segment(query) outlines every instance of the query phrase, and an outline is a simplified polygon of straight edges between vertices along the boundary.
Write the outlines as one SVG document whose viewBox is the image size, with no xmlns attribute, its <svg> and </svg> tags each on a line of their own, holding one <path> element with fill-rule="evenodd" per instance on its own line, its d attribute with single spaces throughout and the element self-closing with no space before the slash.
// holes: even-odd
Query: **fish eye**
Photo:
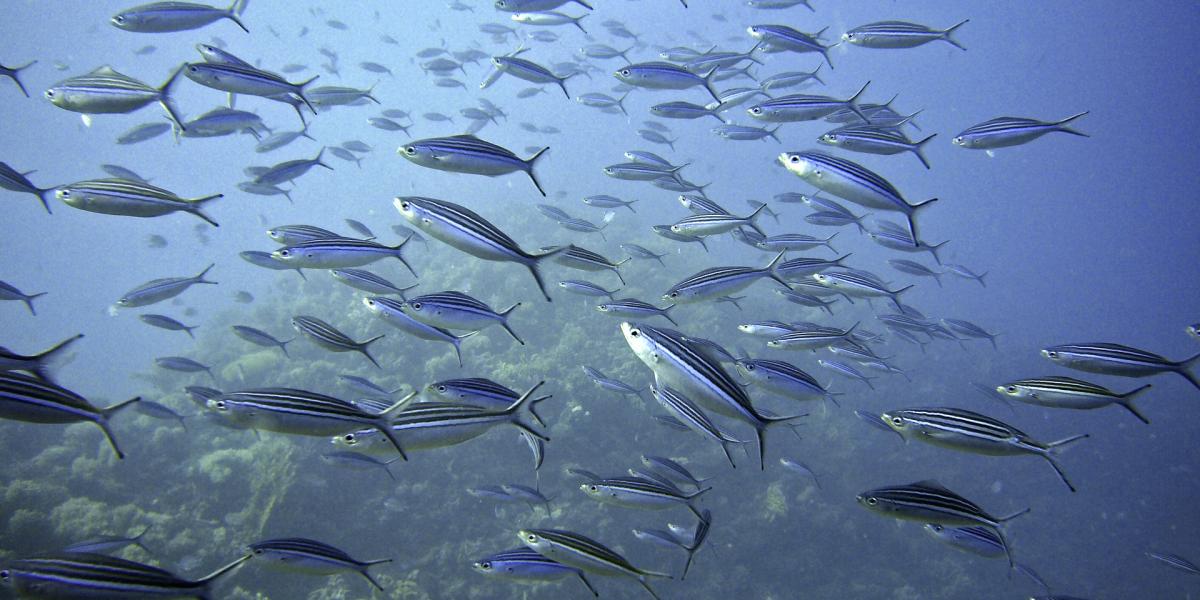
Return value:
<svg viewBox="0 0 1200 600">
<path fill-rule="evenodd" d="M 632 329 L 630 332 L 630 336 L 633 337 L 638 337 L 640 336 L 640 332 L 636 329 Z"/>
<path fill-rule="evenodd" d="M 758 115 L 762 114 L 763 110 L 759 107 L 754 107 L 748 110 L 751 114 Z"/>
<path fill-rule="evenodd" d="M 801 161 L 800 160 L 799 156 L 793 155 L 788 158 L 789 162 L 794 163 L 792 164 L 797 164 Z"/>
<path fill-rule="evenodd" d="M 837 135 L 833 134 L 827 134 L 823 136 L 827 141 L 836 141 L 837 139 Z"/>
<path fill-rule="evenodd" d="M 408 202 L 402 202 L 401 204 L 401 208 L 404 210 L 409 210 L 409 206 L 410 206 Z"/>
<path fill-rule="evenodd" d="M 415 302 L 410 304 L 411 307 L 415 310 L 421 310 L 422 306 L 423 305 L 419 302 Z"/>
<path fill-rule="evenodd" d="M 754 371 L 756 367 L 752 364 L 747 364 L 743 367 L 748 371 Z"/>
<path fill-rule="evenodd" d="M 531 543 L 533 543 L 537 541 L 537 536 L 533 534 L 529 534 L 526 536 L 526 540 Z"/>
<path fill-rule="evenodd" d="M 960 144 L 963 142 L 964 138 L 962 136 L 958 136 L 954 138 L 953 138 L 952 142 L 956 144 Z"/>
<path fill-rule="evenodd" d="M 878 500 L 876 498 L 872 497 L 868 497 L 865 501 L 870 506 L 874 506 L 878 504 Z"/>
<path fill-rule="evenodd" d="M 49 89 L 45 91 L 45 93 L 46 97 L 50 98 L 54 98 L 55 94 L 54 90 L 50 89 Z"/>
<path fill-rule="evenodd" d="M 1017 392 L 1017 388 L 1014 386 L 1009 386 L 1005 389 L 1009 394 L 1013 394 Z"/>
<path fill-rule="evenodd" d="M 932 530 L 941 533 L 939 532 L 943 531 L 944 527 L 938 524 L 929 524 L 929 526 Z"/>
<path fill-rule="evenodd" d="M 631 71 L 628 69 L 623 69 L 620 74 L 624 77 L 628 77 L 631 75 Z"/>
<path fill-rule="evenodd" d="M 68 190 L 61 190 L 59 193 L 60 198 L 61 198 L 65 199 L 70 197 L 72 193 Z"/>
<path fill-rule="evenodd" d="M 253 550 L 253 554 L 258 555 L 264 554 L 262 553 L 264 552 L 261 548 L 257 548 Z"/>
<path fill-rule="evenodd" d="M 479 567 L 485 570 L 490 570 L 491 568 L 491 563 L 489 562 L 482 562 L 484 563 L 479 563 Z"/>
<path fill-rule="evenodd" d="M 1053 359 L 1058 357 L 1058 353 L 1055 351 L 1047 351 L 1046 356 L 1049 358 Z"/>
<path fill-rule="evenodd" d="M 195 66 L 189 66 L 189 72 L 195 73 L 198 72 L 198 68 Z"/>
<path fill-rule="evenodd" d="M 855 35 L 854 33 L 846 33 L 846 37 L 849 41 L 849 39 L 854 39 Z"/>
<path fill-rule="evenodd" d="M 407 146 L 404 148 L 404 152 L 409 155 L 415 155 L 416 151 L 415 147 L 411 146 Z"/>
<path fill-rule="evenodd" d="M 598 491 L 598 487 L 595 485 L 591 485 L 590 484 L 589 489 L 591 492 L 595 492 Z"/>
<path fill-rule="evenodd" d="M 285 257 L 291 256 L 290 255 L 290 251 L 288 250 L 280 250 L 279 252 L 280 256 Z"/>
<path fill-rule="evenodd" d="M 113 17 L 113 21 L 118 24 L 120 24 L 124 23 L 125 19 L 123 16 L 119 15 Z"/>
<path fill-rule="evenodd" d="M 436 388 L 438 392 L 443 393 L 447 391 L 447 387 L 444 385 L 440 385 Z"/>
<path fill-rule="evenodd" d="M 227 406 L 225 401 L 221 400 L 217 400 L 214 404 L 217 410 L 225 410 Z"/>
<path fill-rule="evenodd" d="M 679 292 L 672 292 L 670 295 L 671 298 L 677 298 L 679 294 L 677 293 Z"/>
<path fill-rule="evenodd" d="M 0 571 L 0 579 L 7 581 L 10 579 L 10 571 L 6 570 L 2 570 L 4 571 Z"/>
<path fill-rule="evenodd" d="M 896 426 L 902 426 L 904 421 L 902 417 L 896 416 L 897 417 L 892 417 L 891 420 L 892 424 Z"/>
<path fill-rule="evenodd" d="M 357 441 L 355 434 L 351 433 L 344 435 L 342 439 L 347 444 L 354 445 Z"/>
</svg>

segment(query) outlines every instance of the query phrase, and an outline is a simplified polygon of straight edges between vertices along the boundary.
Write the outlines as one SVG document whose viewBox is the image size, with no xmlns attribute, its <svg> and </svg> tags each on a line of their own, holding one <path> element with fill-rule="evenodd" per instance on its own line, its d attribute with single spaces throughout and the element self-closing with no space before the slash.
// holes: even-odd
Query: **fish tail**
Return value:
<svg viewBox="0 0 1200 600">
<path fill-rule="evenodd" d="M 186 66 L 186 62 L 177 68 L 163 85 L 158 88 L 158 101 L 167 113 L 170 119 L 179 131 L 187 131 L 173 104 L 173 100 L 170 95 L 171 89 Z"/>
<path fill-rule="evenodd" d="M 374 561 L 364 566 L 360 572 L 371 584 L 381 592 L 386 592 L 379 582 L 375 580 L 373 576 L 368 572 L 366 567 L 370 564 L 376 564 L 381 561 Z M 382 562 L 389 562 L 393 559 L 383 559 Z M 391 473 L 389 469 L 389 474 Z"/>
<path fill-rule="evenodd" d="M 451 342 L 455 349 L 460 368 L 464 366 L 461 350 L 461 341 L 479 333 L 477 330 L 463 335 L 451 338 Z"/>
<path fill-rule="evenodd" d="M 138 396 L 127 400 L 101 410 L 100 411 L 100 417 L 95 420 L 96 424 L 100 427 L 108 442 L 119 459 L 125 458 L 125 453 L 121 451 L 114 434 L 111 429 L 108 422 L 112 415 L 124 408 L 140 401 L 142 397 Z"/>
<path fill-rule="evenodd" d="M 37 63 L 39 61 L 35 60 L 23 66 L 11 69 L 10 77 L 26 97 L 30 97 L 28 91 L 18 77 L 19 72 Z"/>
<path fill-rule="evenodd" d="M 1089 114 L 1091 111 L 1083 111 L 1083 112 L 1076 114 L 1056 122 L 1054 124 L 1057 130 L 1066 133 L 1083 137 L 1090 137 L 1090 135 L 1086 134 L 1065 126 L 1068 123 Z"/>
<path fill-rule="evenodd" d="M 246 561 L 252 558 L 253 554 L 247 554 L 238 558 L 195 582 L 195 588 L 199 593 L 201 598 L 208 599 L 208 592 L 207 588 L 217 579 L 238 567 Z"/>
<path fill-rule="evenodd" d="M 289 340 L 279 342 L 279 346 L 281 350 L 285 355 L 285 357 L 290 358 L 290 355 L 286 349 L 286 345 L 294 340 L 295 338 Z"/>
<path fill-rule="evenodd" d="M 78 334 L 60 342 L 52 347 L 38 354 L 33 357 L 36 365 L 33 371 L 34 375 L 43 380 L 49 382 L 53 382 L 50 372 L 51 365 L 61 356 L 63 351 L 73 343 L 84 336 L 83 334 Z"/>
<path fill-rule="evenodd" d="M 521 303 L 517 302 L 507 309 L 498 314 L 504 318 L 501 322 L 502 326 L 511 337 L 521 345 L 525 345 L 525 343 L 515 332 L 510 326 L 507 321 L 507 318 L 511 312 L 521 305 Z"/>
<path fill-rule="evenodd" d="M 933 256 L 938 265 L 942 264 L 938 251 L 941 247 L 948 243 L 951 240 L 947 240 L 937 244 L 928 246 L 930 252 Z"/>
<path fill-rule="evenodd" d="M 1195 375 L 1189 371 L 1191 370 L 1200 359 L 1200 354 L 1196 355 L 1175 364 L 1177 373 L 1184 377 L 1194 386 L 1198 389 L 1200 389 L 1200 381 L 1197 380 Z"/>
<path fill-rule="evenodd" d="M 756 433 L 758 440 L 760 463 L 760 470 L 765 470 L 765 452 L 766 432 L 769 427 L 776 424 L 789 422 L 799 418 L 808 416 L 808 412 L 796 415 L 777 417 L 768 417 L 759 415 L 756 427 Z"/>
<path fill-rule="evenodd" d="M 1030 512 L 1031 512 L 1031 508 L 1027 507 L 1006 516 L 997 519 L 996 521 L 999 523 L 1005 523 Z"/>
<path fill-rule="evenodd" d="M 183 329 L 189 336 L 191 338 L 194 340 L 195 338 L 194 334 L 191 332 L 198 326 L 193 326 L 189 327 L 184 327 Z"/>
<path fill-rule="evenodd" d="M 37 298 L 45 295 L 49 292 L 42 292 L 39 293 L 28 295 L 21 297 L 21 299 L 26 305 L 28 309 L 34 317 L 37 314 L 32 301 Z"/>
<path fill-rule="evenodd" d="M 572 24 L 576 26 L 582 32 L 586 35 L 589 33 L 586 30 L 581 24 L 582 19 L 590 15 L 586 13 L 572 20 Z"/>
<path fill-rule="evenodd" d="M 628 113 L 623 103 L 630 93 L 627 91 L 617 102 L 617 106 L 621 111 L 623 115 L 628 116 Z M 620 55 L 624 56 L 624 52 Z"/>
<path fill-rule="evenodd" d="M 833 246 L 831 242 L 841 232 L 836 232 L 823 241 L 824 246 L 825 245 L 832 251 L 836 254 L 838 252 Z"/>
<path fill-rule="evenodd" d="M 859 91 L 850 98 L 845 101 L 848 107 L 860 117 L 865 123 L 870 124 L 871 122 L 869 118 L 863 113 L 857 103 L 858 100 L 872 82 L 870 80 L 861 87 Z"/>
<path fill-rule="evenodd" d="M 360 344 L 358 350 L 360 352 L 370 360 L 376 367 L 381 369 L 382 367 L 370 353 L 367 347 L 372 343 L 383 338 L 387 334 L 382 334 L 380 335 L 365 341 Z"/>
<path fill-rule="evenodd" d="M 660 314 L 670 322 L 674 325 L 678 327 L 678 323 L 669 315 L 669 311 L 677 305 L 672 304 L 660 310 Z"/>
<path fill-rule="evenodd" d="M 714 66 L 702 79 L 703 84 L 717 102 L 722 102 L 717 91 L 713 86 L 713 77 L 718 72 L 718 68 Z"/>
<path fill-rule="evenodd" d="M 223 198 L 223 194 L 216 194 L 189 201 L 191 205 L 186 211 L 200 218 L 215 227 L 219 227 L 219 224 L 202 211 L 202 204 L 217 199 Z"/>
<path fill-rule="evenodd" d="M 48 214 L 52 214 L 52 211 L 49 205 L 49 198 L 53 196 L 54 188 L 35 188 L 36 194 L 43 205 L 44 208 Z"/>
<path fill-rule="evenodd" d="M 411 232 L 399 245 L 390 248 L 394 253 L 393 255 L 407 268 L 414 277 L 418 277 L 415 271 L 403 256 L 402 249 L 410 240 L 412 236 Z M 411 289 L 410 287 L 405 289 Z"/>
<path fill-rule="evenodd" d="M 937 136 L 937 134 L 935 133 L 919 141 L 912 147 L 912 151 L 927 169 L 932 169 L 922 150 L 924 145 Z"/>
<path fill-rule="evenodd" d="M 208 266 L 194 278 L 196 284 L 213 284 L 215 285 L 219 282 L 205 280 L 204 278 L 207 273 L 215 266 L 215 263 L 210 263 L 210 265 Z"/>
<path fill-rule="evenodd" d="M 916 216 L 918 210 L 937 201 L 939 198 L 932 198 L 921 203 L 908 205 L 909 210 L 906 216 L 908 221 L 911 236 L 915 248 L 918 244 L 919 237 Z"/>
<path fill-rule="evenodd" d="M 502 411 L 504 415 L 508 416 L 511 422 L 523 431 L 536 438 L 543 441 L 549 441 L 548 437 L 534 429 L 520 419 L 520 411 L 527 408 L 533 416 L 541 423 L 540 417 L 532 412 L 533 404 L 550 398 L 551 396 L 540 397 L 534 400 L 530 400 L 533 394 L 539 387 L 545 383 L 543 380 L 534 385 L 508 407 Z"/>
<path fill-rule="evenodd" d="M 574 2 L 584 7 L 589 10 L 594 10 L 593 6 L 589 5 L 588 3 L 583 0 L 571 0 Z"/>
<path fill-rule="evenodd" d="M 1127 410 L 1144 423 L 1148 425 L 1150 422 L 1133 402 L 1133 399 L 1152 387 L 1152 384 L 1147 384 L 1120 396 L 1117 403 Z"/>
<path fill-rule="evenodd" d="M 318 74 L 307 80 L 295 85 L 296 89 L 295 93 L 314 114 L 318 113 L 315 108 L 311 103 L 304 93 L 304 88 L 312 83 L 321 76 Z M 297 111 L 299 114 L 299 109 L 297 106 Z M 303 122 L 303 117 L 301 115 L 302 120 Z"/>
<path fill-rule="evenodd" d="M 1041 455 L 1054 470 L 1063 483 L 1068 487 L 1071 492 L 1077 492 L 1076 488 L 1069 480 L 1059 464 L 1048 453 Z"/>
<path fill-rule="evenodd" d="M 943 32 L 940 38 L 964 51 L 968 50 L 952 37 L 953 32 L 965 24 L 969 23 L 970 19 L 964 19 L 964 20 L 954 25 Z"/>
<path fill-rule="evenodd" d="M 555 256 L 562 252 L 567 250 L 570 246 L 564 246 L 539 254 L 526 256 L 531 260 L 526 265 L 530 271 L 543 295 L 548 302 L 552 302 L 551 298 L 547 293 L 543 279 L 537 267 L 541 260 Z"/>
<path fill-rule="evenodd" d="M 547 146 L 536 152 L 528 159 L 524 161 L 526 168 L 525 170 L 533 183 L 542 196 L 546 197 L 547 195 L 537 178 L 534 169 L 537 160 L 550 148 Z M 566 91 L 564 86 L 564 92 Z"/>
</svg>

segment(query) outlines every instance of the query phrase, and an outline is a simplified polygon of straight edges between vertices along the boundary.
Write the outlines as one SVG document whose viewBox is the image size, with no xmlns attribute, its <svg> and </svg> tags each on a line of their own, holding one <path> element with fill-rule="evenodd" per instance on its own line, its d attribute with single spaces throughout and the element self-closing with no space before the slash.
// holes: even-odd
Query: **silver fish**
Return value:
<svg viewBox="0 0 1200 600">
<path fill-rule="evenodd" d="M 249 0 L 235 0 L 226 10 L 201 4 L 177 1 L 156 2 L 137 6 L 118 13 L 110 19 L 111 25 L 126 31 L 145 33 L 159 33 L 184 31 L 197 29 L 222 19 L 229 19 L 239 26 L 245 33 L 250 32 L 240 18 Z"/>
<path fill-rule="evenodd" d="M 128 308 L 145 306 L 175 297 L 187 290 L 193 284 L 209 284 L 216 285 L 217 282 L 205 280 L 204 276 L 216 265 L 211 264 L 195 277 L 176 277 L 155 279 L 139 286 L 124 294 L 117 302 L 118 306 Z"/>
</svg>

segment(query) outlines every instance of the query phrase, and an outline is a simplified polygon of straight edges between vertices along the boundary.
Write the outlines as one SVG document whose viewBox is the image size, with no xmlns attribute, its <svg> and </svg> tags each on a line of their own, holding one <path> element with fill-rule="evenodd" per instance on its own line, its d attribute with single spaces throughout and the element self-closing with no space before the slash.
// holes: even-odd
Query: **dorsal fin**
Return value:
<svg viewBox="0 0 1200 600">
<path fill-rule="evenodd" d="M 916 482 L 910 485 L 917 487 L 924 487 L 940 491 L 953 493 L 938 481 L 933 479 Z"/>
<path fill-rule="evenodd" d="M 122 74 L 116 71 L 109 65 L 104 65 L 97 68 L 89 74 L 96 75 L 110 75 L 123 76 Z"/>
</svg>

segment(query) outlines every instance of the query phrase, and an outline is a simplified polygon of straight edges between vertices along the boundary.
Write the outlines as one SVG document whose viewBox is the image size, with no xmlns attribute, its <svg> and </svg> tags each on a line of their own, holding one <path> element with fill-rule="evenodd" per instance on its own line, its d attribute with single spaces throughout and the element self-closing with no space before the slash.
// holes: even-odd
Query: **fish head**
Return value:
<svg viewBox="0 0 1200 600">
<path fill-rule="evenodd" d="M 826 133 L 819 137 L 817 141 L 822 144 L 827 145 L 836 146 L 840 145 L 841 141 L 840 137 L 838 134 L 830 132 L 831 133 Z"/>
<path fill-rule="evenodd" d="M 580 484 L 580 489 L 591 498 L 598 499 L 604 495 L 604 486 L 598 484 L 594 482 Z"/>
<path fill-rule="evenodd" d="M 885 412 L 880 415 L 880 418 L 884 424 L 899 433 L 903 434 L 907 430 L 910 423 L 900 412 L 893 413 Z"/>
<path fill-rule="evenodd" d="M 739 360 L 735 362 L 735 367 L 738 373 L 743 377 L 748 379 L 757 380 L 761 378 L 757 366 L 752 361 L 744 360 Z"/>
<path fill-rule="evenodd" d="M 604 313 L 610 312 L 611 308 L 610 304 L 601 304 L 594 307 L 598 311 Z"/>
<path fill-rule="evenodd" d="M 276 261 L 287 264 L 288 263 L 300 260 L 303 255 L 303 251 L 292 247 L 286 247 L 274 251 L 269 255 Z"/>
<path fill-rule="evenodd" d="M 752 25 L 747 27 L 747 33 L 753 38 L 757 40 L 763 40 L 765 36 L 765 32 L 761 26 L 756 25 Z"/>
<path fill-rule="evenodd" d="M 444 401 L 451 402 L 459 399 L 453 392 L 453 390 L 443 382 L 436 382 L 427 385 L 424 390 L 432 396 Z"/>
<path fill-rule="evenodd" d="M 788 171 L 808 181 L 820 180 L 823 176 L 822 171 L 801 153 L 797 152 L 784 152 L 779 155 L 778 160 Z"/>
<path fill-rule="evenodd" d="M 635 84 L 638 80 L 638 71 L 631 65 L 627 65 L 617 70 L 612 74 L 619 80 L 626 83 Z"/>
<path fill-rule="evenodd" d="M 551 542 L 545 538 L 541 536 L 534 530 L 519 530 L 518 535 L 521 542 L 527 547 L 544 555 L 552 551 L 553 547 Z"/>
<path fill-rule="evenodd" d="M 816 282 L 823 286 L 830 287 L 837 287 L 838 282 L 834 279 L 824 274 L 820 273 L 815 273 L 810 276 L 816 281 Z"/>
<path fill-rule="evenodd" d="M 210 68 L 207 63 L 189 63 L 184 67 L 183 74 L 188 78 L 202 85 L 210 87 L 215 87 L 219 85 L 222 80 L 222 75 L 218 72 Z"/>
<path fill-rule="evenodd" d="M 336 446 L 347 448 L 356 448 L 370 440 L 370 436 L 376 430 L 360 430 L 337 435 L 331 437 L 331 443 Z"/>
<path fill-rule="evenodd" d="M 417 141 L 399 147 L 397 153 L 409 161 L 419 165 L 428 167 L 437 165 L 439 158 L 434 149 L 427 145 Z"/>
<path fill-rule="evenodd" d="M 877 494 L 877 490 L 870 490 L 858 495 L 856 499 L 859 504 L 870 511 L 884 514 L 895 511 L 895 506 L 888 501 L 888 499 Z"/>
<path fill-rule="evenodd" d="M 861 43 L 861 39 L 853 31 L 849 31 L 842 34 L 841 39 L 842 42 L 853 44 L 857 44 Z"/>
<path fill-rule="evenodd" d="M 409 197 L 396 197 L 393 201 L 393 205 L 400 213 L 404 217 L 410 222 L 418 226 L 430 224 L 431 221 L 426 210 L 415 198 Z"/>
<path fill-rule="evenodd" d="M 472 566 L 473 570 L 484 575 L 490 575 L 496 572 L 491 561 L 484 560 L 474 562 Z M 504 0 L 498 0 L 497 4 L 498 4 Z"/>
<path fill-rule="evenodd" d="M 139 31 L 145 23 L 147 18 L 146 15 L 132 11 L 125 11 L 127 12 L 117 13 L 110 18 L 110 22 L 113 26 L 123 30 L 132 31 Z"/>
<path fill-rule="evenodd" d="M 967 148 L 973 147 L 975 142 L 974 138 L 968 135 L 961 134 L 951 139 L 952 144 L 962 147 Z"/>
<path fill-rule="evenodd" d="M 1052 361 L 1060 364 L 1069 365 L 1071 361 L 1070 358 L 1070 354 L 1057 347 L 1051 347 L 1040 350 L 1042 356 Z"/>
<path fill-rule="evenodd" d="M 399 307 L 402 312 L 410 316 L 417 316 L 429 312 L 426 308 L 426 304 L 418 300 L 416 301 L 405 301 L 400 303 Z"/>
<path fill-rule="evenodd" d="M 997 393 L 1013 398 L 1036 397 L 1036 394 L 1024 387 L 1013 384 L 999 385 L 995 389 Z"/>
<path fill-rule="evenodd" d="M 54 193 L 56 198 L 64 203 L 77 208 L 85 206 L 88 201 L 87 194 L 79 190 L 75 190 L 68 186 L 56 188 Z"/>
<path fill-rule="evenodd" d="M 652 368 L 657 365 L 661 358 L 656 342 L 646 332 L 646 327 L 638 323 L 622 322 L 620 326 L 626 342 L 634 353 L 643 363 Z"/>
<path fill-rule="evenodd" d="M 382 315 L 383 307 L 372 297 L 365 297 L 361 299 L 364 306 L 375 315 Z M 295 321 L 293 319 L 293 325 L 295 325 Z"/>
<path fill-rule="evenodd" d="M 951 537 L 950 531 L 943 525 L 932 523 L 926 523 L 923 528 L 925 531 L 934 537 L 939 539 Z"/>
<path fill-rule="evenodd" d="M 759 119 L 763 118 L 768 115 L 768 109 L 761 105 L 756 105 L 749 107 L 746 111 L 749 116 L 753 118 Z"/>
</svg>

